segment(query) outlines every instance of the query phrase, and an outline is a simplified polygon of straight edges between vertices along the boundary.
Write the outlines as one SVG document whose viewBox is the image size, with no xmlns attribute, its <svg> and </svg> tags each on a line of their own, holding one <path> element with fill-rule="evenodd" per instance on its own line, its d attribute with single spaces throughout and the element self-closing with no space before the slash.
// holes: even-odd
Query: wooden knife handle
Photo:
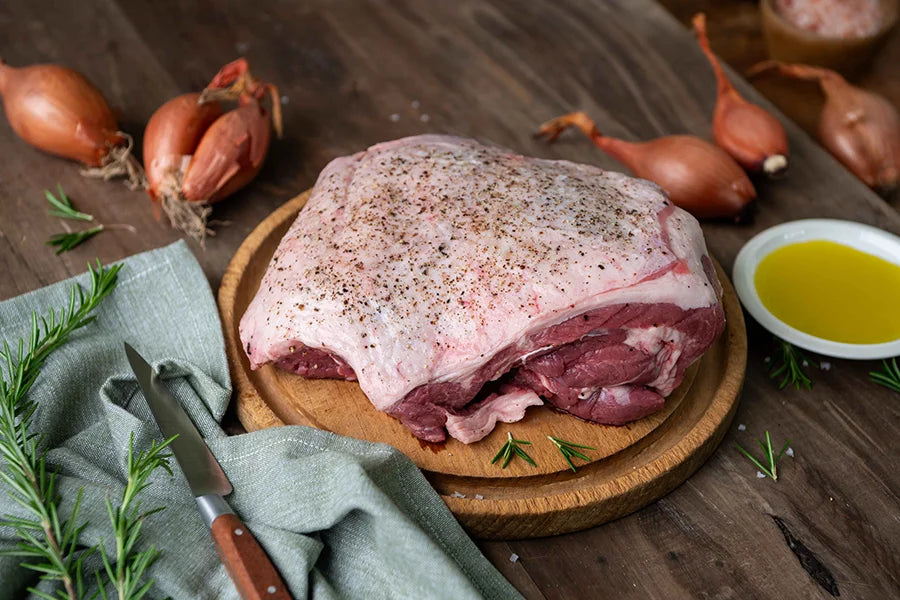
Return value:
<svg viewBox="0 0 900 600">
<path fill-rule="evenodd" d="M 243 600 L 292 600 L 288 590 L 271 561 L 250 531 L 235 514 L 223 514 L 215 519 L 211 526 L 211 535 L 221 559 Z"/>
</svg>

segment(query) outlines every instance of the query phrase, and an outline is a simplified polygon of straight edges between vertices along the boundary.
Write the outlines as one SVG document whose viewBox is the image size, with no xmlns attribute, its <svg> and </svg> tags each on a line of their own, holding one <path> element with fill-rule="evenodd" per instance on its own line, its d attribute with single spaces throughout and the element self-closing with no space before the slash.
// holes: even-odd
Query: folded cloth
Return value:
<svg viewBox="0 0 900 600">
<path fill-rule="evenodd" d="M 47 465 L 58 472 L 63 516 L 68 515 L 79 488 L 85 489 L 79 521 L 88 521 L 80 539 L 86 547 L 101 543 L 115 556 L 105 498 L 120 499 L 125 478 L 129 435 L 134 432 L 137 451 L 161 437 L 124 355 L 122 341 L 128 341 L 154 364 L 201 431 L 234 487 L 229 502 L 257 537 L 296 598 L 520 598 L 517 592 L 481 554 L 413 463 L 392 447 L 346 438 L 310 428 L 293 426 L 228 437 L 219 426 L 231 395 L 230 381 L 217 309 L 204 274 L 184 242 L 125 259 L 116 290 L 98 308 L 96 321 L 75 332 L 69 342 L 50 356 L 29 396 L 39 404 L 32 426 L 49 449 Z M 144 521 L 142 549 L 153 543 L 163 553 L 148 573 L 154 580 L 150 598 L 199 599 L 238 598 L 237 593 L 216 553 L 186 483 L 173 460 L 174 476 L 157 469 L 142 496 L 143 508 L 166 507 Z M 13 342 L 30 333 L 31 311 L 65 305 L 72 279 L 0 303 L 0 338 Z M 38 585 L 36 573 L 18 566 L 22 559 L 0 556 L 0 599 L 27 598 L 26 587 Z M 0 490 L 0 514 L 23 515 L 23 510 Z M 10 529 L 0 527 L 0 548 L 10 548 L 18 541 Z M 91 573 L 100 563 L 96 552 L 87 559 L 85 573 Z M 50 592 L 55 586 L 41 581 L 38 589 Z M 83 276 L 74 278 L 84 286 L 88 280 Z"/>
</svg>

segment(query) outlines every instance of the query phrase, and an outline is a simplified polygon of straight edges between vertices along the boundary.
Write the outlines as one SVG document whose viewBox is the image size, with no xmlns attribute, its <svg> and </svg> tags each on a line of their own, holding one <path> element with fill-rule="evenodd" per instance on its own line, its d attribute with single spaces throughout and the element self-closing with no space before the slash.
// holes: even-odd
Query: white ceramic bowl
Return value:
<svg viewBox="0 0 900 600">
<path fill-rule="evenodd" d="M 757 267 L 763 258 L 780 247 L 795 243 L 816 240 L 833 241 L 879 257 L 900 266 L 900 237 L 877 228 L 849 221 L 826 219 L 808 219 L 784 223 L 762 231 L 746 243 L 737 255 L 733 272 L 733 282 L 738 295 L 745 308 L 758 322 L 775 335 L 797 346 L 826 356 L 851 359 L 876 359 L 900 356 L 900 339 L 878 344 L 856 344 L 837 342 L 814 336 L 793 328 L 776 317 L 765 307 L 759 297 L 754 282 Z"/>
</svg>

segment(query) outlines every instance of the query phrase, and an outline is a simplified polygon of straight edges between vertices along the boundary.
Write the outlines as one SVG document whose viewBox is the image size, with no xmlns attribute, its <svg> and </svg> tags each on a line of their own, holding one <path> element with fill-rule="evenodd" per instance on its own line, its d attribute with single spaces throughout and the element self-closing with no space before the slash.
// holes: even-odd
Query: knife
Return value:
<svg viewBox="0 0 900 600">
<path fill-rule="evenodd" d="M 131 345 L 124 343 L 126 355 L 161 432 L 165 438 L 177 436 L 169 446 L 189 485 L 203 519 L 211 531 L 211 536 L 219 555 L 243 600 L 290 600 L 291 596 L 273 564 L 252 534 L 222 497 L 234 491 L 222 469 L 191 420 L 148 362 Z"/>
</svg>

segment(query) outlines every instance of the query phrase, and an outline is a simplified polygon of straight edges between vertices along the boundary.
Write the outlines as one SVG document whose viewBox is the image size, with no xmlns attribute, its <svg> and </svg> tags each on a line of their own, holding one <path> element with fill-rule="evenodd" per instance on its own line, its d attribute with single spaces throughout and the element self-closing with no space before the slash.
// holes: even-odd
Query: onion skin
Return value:
<svg viewBox="0 0 900 600">
<path fill-rule="evenodd" d="M 176 97 L 163 104 L 151 117 L 144 132 L 143 155 L 148 183 L 148 193 L 155 202 L 162 193 L 177 193 L 179 184 L 183 177 L 183 166 L 194 152 L 203 136 L 214 121 L 222 115 L 222 106 L 217 102 L 199 104 L 200 93 L 188 93 Z"/>
<path fill-rule="evenodd" d="M 762 172 L 771 177 L 781 175 L 788 166 L 788 142 L 784 128 L 774 116 L 763 108 L 744 99 L 733 86 L 710 47 L 707 35 L 705 14 L 699 13 L 693 17 L 694 30 L 701 48 L 713 68 L 717 82 L 717 99 L 713 116 L 713 136 L 716 144 L 727 152 L 745 169 L 752 172 Z"/>
<path fill-rule="evenodd" d="M 752 67 L 747 75 L 754 77 L 769 71 L 776 71 L 785 76 L 818 82 L 825 97 L 825 103 L 819 118 L 818 137 L 821 144 L 849 170 L 868 186 L 885 194 L 890 194 L 897 188 L 900 181 L 900 116 L 892 104 L 881 96 L 850 84 L 840 74 L 827 69 L 797 64 L 788 64 L 777 61 L 765 61 Z"/>
<path fill-rule="evenodd" d="M 90 167 L 101 167 L 111 147 L 121 144 L 124 140 L 118 129 L 115 117 L 100 91 L 85 78 L 74 70 L 51 64 L 41 64 L 18 68 L 12 67 L 0 61 L 0 93 L 3 97 L 4 110 L 10 125 L 17 135 L 30 145 L 49 153 L 80 162 Z"/>
<path fill-rule="evenodd" d="M 630 142 L 602 135 L 588 116 L 579 112 L 558 117 L 542 125 L 539 134 L 552 141 L 569 126 L 575 126 L 591 139 L 595 145 L 626 166 L 637 176 L 652 181 L 664 189 L 673 203 L 700 218 L 733 218 L 740 221 L 746 214 L 751 202 L 756 196 L 755 189 L 744 171 L 724 150 L 698 137 L 687 135 L 666 136 L 645 142 Z"/>
<path fill-rule="evenodd" d="M 255 98 L 244 96 L 241 100 L 241 106 L 222 115 L 206 130 L 189 163 L 182 183 L 182 192 L 185 199 L 192 202 L 214 203 L 232 194 L 250 182 L 259 172 L 266 156 L 271 138 L 269 114 Z"/>
</svg>

